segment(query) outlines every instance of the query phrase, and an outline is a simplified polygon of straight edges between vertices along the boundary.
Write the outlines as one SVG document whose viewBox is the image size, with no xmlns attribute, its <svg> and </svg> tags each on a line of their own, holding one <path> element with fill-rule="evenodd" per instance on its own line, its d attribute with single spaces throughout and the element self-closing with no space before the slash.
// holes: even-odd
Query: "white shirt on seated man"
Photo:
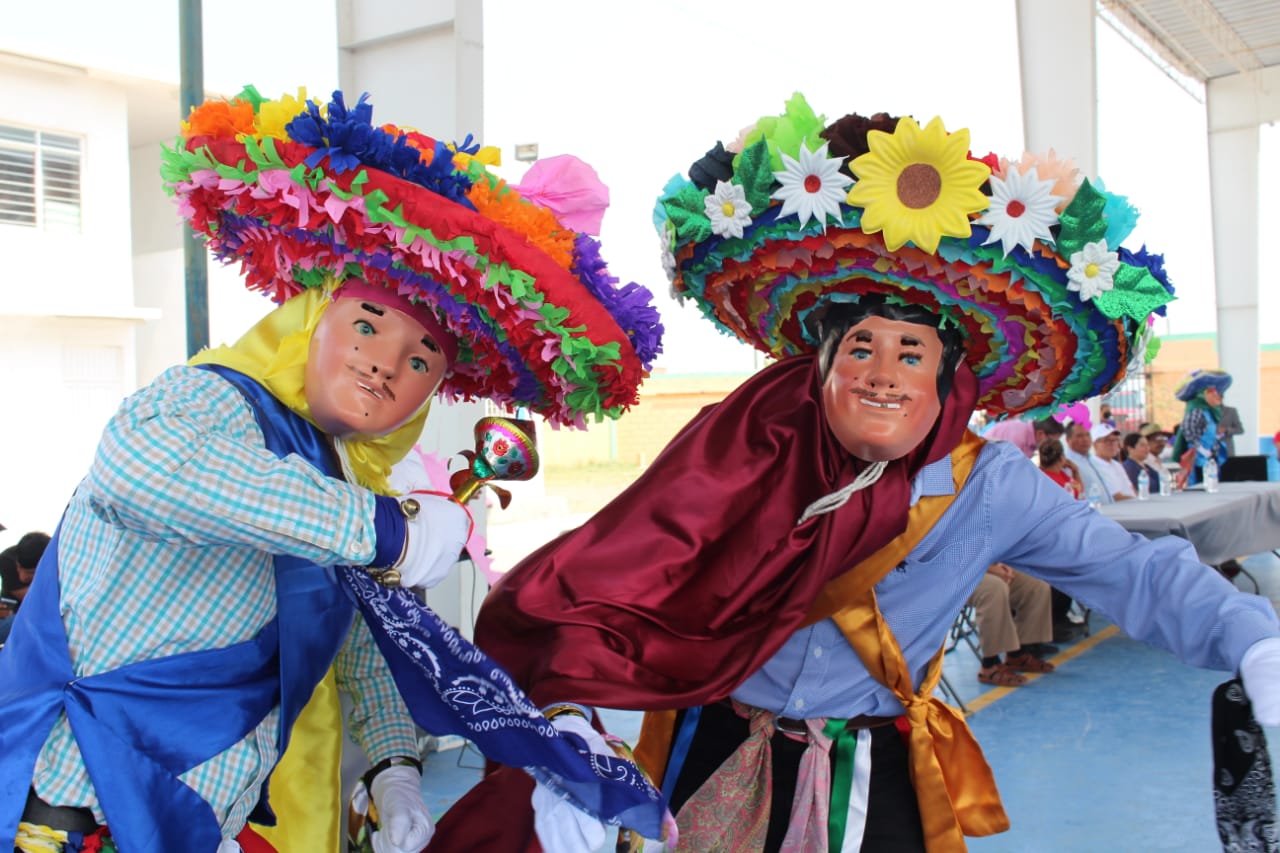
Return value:
<svg viewBox="0 0 1280 853">
<path fill-rule="evenodd" d="M 1095 464 L 1108 494 L 1116 501 L 1136 498 L 1136 493 L 1123 465 L 1118 459 L 1121 442 L 1121 434 L 1119 430 L 1106 424 L 1099 424 L 1092 427 L 1089 434 L 1093 440 L 1093 454 Z"/>
</svg>

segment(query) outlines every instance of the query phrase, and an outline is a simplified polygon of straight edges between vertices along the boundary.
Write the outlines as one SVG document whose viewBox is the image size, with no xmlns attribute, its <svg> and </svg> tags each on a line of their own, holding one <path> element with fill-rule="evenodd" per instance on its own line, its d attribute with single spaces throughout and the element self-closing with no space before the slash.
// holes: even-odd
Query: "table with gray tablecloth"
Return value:
<svg viewBox="0 0 1280 853">
<path fill-rule="evenodd" d="M 1192 541 L 1202 562 L 1216 565 L 1230 559 L 1280 548 L 1280 482 L 1223 482 L 1216 493 L 1207 493 L 1197 488 L 1179 492 L 1167 497 L 1155 495 L 1144 501 L 1127 500 L 1101 506 L 1098 511 L 1116 521 L 1128 530 L 1152 538 L 1173 534 Z"/>
</svg>

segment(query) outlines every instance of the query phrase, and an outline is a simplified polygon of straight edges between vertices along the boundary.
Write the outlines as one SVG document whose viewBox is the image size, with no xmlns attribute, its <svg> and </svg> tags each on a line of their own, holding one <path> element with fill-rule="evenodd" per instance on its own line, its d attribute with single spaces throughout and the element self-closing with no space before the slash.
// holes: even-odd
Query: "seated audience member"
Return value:
<svg viewBox="0 0 1280 853">
<path fill-rule="evenodd" d="M 1051 479 L 1059 484 L 1076 498 L 1083 497 L 1084 488 L 1078 467 L 1065 457 L 1064 449 L 1058 439 L 1047 439 L 1040 443 L 1038 450 L 1039 467 Z"/>
<path fill-rule="evenodd" d="M 3 597 L 16 599 L 19 603 L 23 600 L 34 577 L 36 567 L 50 541 L 49 535 L 42 532 L 34 531 L 26 534 L 13 546 L 4 552 L 13 558 L 12 570 L 6 566 L 0 569 L 0 586 L 3 590 Z"/>
<path fill-rule="evenodd" d="M 1051 440 L 1061 445 L 1065 428 L 1062 423 L 1052 417 L 1047 417 L 1033 422 L 1036 451 L 1031 458 L 1034 463 L 1039 465 L 1039 447 L 1045 440 Z"/>
<path fill-rule="evenodd" d="M 1059 444 L 1064 431 L 1063 425 L 1052 417 L 1047 417 L 1039 420 L 1030 421 L 1014 418 L 999 421 L 987 428 L 981 434 L 989 440 L 1006 440 L 1013 444 L 1037 465 L 1039 464 L 1039 446 L 1047 439 Z"/>
<path fill-rule="evenodd" d="M 1150 422 L 1143 422 L 1139 427 L 1138 432 L 1147 439 L 1149 447 L 1150 463 L 1157 467 L 1161 467 L 1168 455 L 1167 451 L 1171 437 L 1171 433 L 1163 429 L 1158 423 Z"/>
<path fill-rule="evenodd" d="M 1051 479 L 1063 486 L 1074 497 L 1081 500 L 1085 495 L 1085 489 L 1080 468 L 1066 456 L 1067 451 L 1057 439 L 1050 439 L 1040 443 L 1037 454 L 1041 470 Z M 1052 633 L 1055 642 L 1069 642 L 1083 632 L 1083 626 L 1071 621 L 1068 616 L 1072 602 L 1071 597 L 1051 586 Z M 1076 425 L 1079 434 L 1088 437 L 1088 432 Z"/>
<path fill-rule="evenodd" d="M 1138 491 L 1138 478 L 1140 473 L 1146 472 L 1148 479 L 1148 485 L 1149 493 L 1156 494 L 1160 491 L 1161 473 L 1156 466 L 1151 464 L 1152 459 L 1148 439 L 1139 432 L 1126 434 L 1123 441 L 1124 446 L 1127 450 L 1126 458 L 1122 464 L 1137 495 Z"/>
<path fill-rule="evenodd" d="M 11 547 L 0 553 L 0 598 L 4 598 L 0 603 L 0 646 L 7 640 L 20 601 L 14 593 L 13 584 L 17 583 L 17 565 L 14 553 L 17 547 Z"/>
<path fill-rule="evenodd" d="M 1036 430 L 1031 422 L 1017 418 L 1010 418 L 994 423 L 984 429 L 980 435 L 989 440 L 1003 440 L 1012 444 L 1027 457 L 1031 457 L 1034 453 L 1036 448 Z"/>
<path fill-rule="evenodd" d="M 1066 440 L 1065 457 L 1075 465 L 1083 485 L 1084 495 L 1092 501 L 1105 504 L 1114 502 L 1110 492 L 1103 481 L 1098 459 L 1092 454 L 1093 441 L 1089 428 L 1079 423 L 1071 422 L 1065 432 Z"/>
<path fill-rule="evenodd" d="M 35 568 L 50 540 L 49 536 L 41 532 L 30 532 L 22 537 L 17 544 L 0 553 L 0 595 L 5 601 L 0 603 L 0 645 L 7 640 L 12 623 L 34 577 Z"/>
<path fill-rule="evenodd" d="M 1094 425 L 1090 433 L 1093 439 L 1093 460 L 1108 495 L 1115 501 L 1132 499 L 1137 496 L 1121 462 L 1117 459 L 1121 445 L 1119 430 L 1104 424 Z"/>
<path fill-rule="evenodd" d="M 1027 682 L 1021 672 L 1045 673 L 1054 671 L 1055 665 L 1041 658 L 1035 653 L 1045 648 L 1052 634 L 1050 588 L 1045 582 L 1016 571 L 1002 562 L 990 566 L 969 599 L 969 604 L 974 606 L 982 656 L 978 679 L 982 683 L 1000 686 L 1019 686 Z"/>
</svg>

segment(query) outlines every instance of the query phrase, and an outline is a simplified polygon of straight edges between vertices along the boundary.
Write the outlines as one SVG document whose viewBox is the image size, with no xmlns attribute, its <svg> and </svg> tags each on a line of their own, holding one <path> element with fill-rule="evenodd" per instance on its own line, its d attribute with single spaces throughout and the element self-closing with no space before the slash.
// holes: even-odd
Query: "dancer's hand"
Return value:
<svg viewBox="0 0 1280 853">
<path fill-rule="evenodd" d="M 1245 653 L 1240 664 L 1240 674 L 1246 693 L 1251 701 L 1253 715 L 1261 726 L 1280 726 L 1280 638 L 1267 638 L 1254 643 Z"/>
<path fill-rule="evenodd" d="M 379 772 L 370 783 L 370 792 L 379 820 L 379 829 L 372 837 L 374 853 L 418 853 L 430 840 L 434 832 L 434 825 L 423 799 L 421 791 L 421 776 L 415 767 L 404 765 L 393 765 Z"/>
</svg>

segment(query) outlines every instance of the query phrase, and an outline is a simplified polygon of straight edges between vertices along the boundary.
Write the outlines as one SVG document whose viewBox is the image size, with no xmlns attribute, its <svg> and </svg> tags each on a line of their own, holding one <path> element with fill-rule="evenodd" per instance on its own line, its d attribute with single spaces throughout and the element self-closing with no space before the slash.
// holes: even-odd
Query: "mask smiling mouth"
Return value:
<svg viewBox="0 0 1280 853">
<path fill-rule="evenodd" d="M 382 391 L 367 383 L 360 380 L 357 384 L 359 388 L 376 399 L 381 400 L 384 396 Z M 383 387 L 385 390 L 385 385 Z"/>
<path fill-rule="evenodd" d="M 910 400 L 909 395 L 879 395 L 861 390 L 851 391 L 858 399 L 858 403 L 862 406 L 877 410 L 890 411 L 900 410 L 905 402 Z"/>
</svg>

